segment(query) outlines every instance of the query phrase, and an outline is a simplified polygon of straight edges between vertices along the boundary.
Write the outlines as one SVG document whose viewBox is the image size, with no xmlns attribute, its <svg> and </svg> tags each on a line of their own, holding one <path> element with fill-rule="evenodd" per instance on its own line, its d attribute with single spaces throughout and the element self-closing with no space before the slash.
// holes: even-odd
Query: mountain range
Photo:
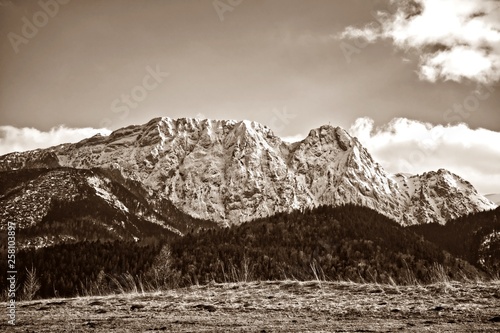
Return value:
<svg viewBox="0 0 500 333">
<path fill-rule="evenodd" d="M 64 144 L 45 149 L 11 153 L 0 157 L 0 168 L 2 187 L 0 194 L 1 215 L 2 222 L 13 218 L 24 227 L 37 225 L 55 206 L 55 202 L 75 202 L 92 197 L 113 210 L 116 217 L 105 228 L 138 229 L 124 225 L 131 221 L 148 221 L 162 226 L 170 232 L 182 234 L 189 229 L 212 223 L 222 226 L 234 225 L 283 212 L 313 208 L 321 205 L 334 206 L 353 204 L 371 208 L 405 226 L 444 222 L 468 214 L 493 209 L 498 205 L 478 193 L 471 184 L 457 175 L 443 169 L 416 175 L 387 173 L 372 157 L 357 139 L 341 128 L 327 125 L 311 130 L 308 136 L 301 141 L 293 143 L 284 142 L 267 127 L 255 122 L 224 120 L 155 118 L 143 125 L 133 125 L 114 131 L 108 136 L 97 135 L 74 144 Z M 139 237 L 140 232 L 128 231 L 129 237 Z M 171 219 L 172 211 L 181 218 Z"/>
<path fill-rule="evenodd" d="M 122 128 L 106 136 L 98 135 L 76 143 L 0 156 L 0 229 L 6 230 L 8 222 L 16 222 L 16 244 L 19 261 L 19 283 L 25 284 L 30 267 L 40 272 L 41 297 L 84 295 L 116 291 L 116 283 L 130 283 L 133 276 L 151 286 L 166 288 L 200 283 L 294 278 L 306 280 L 313 278 L 384 283 L 432 283 L 443 279 L 479 279 L 498 276 L 500 267 L 500 208 L 475 190 L 469 182 L 444 169 L 417 175 L 387 173 L 357 140 L 340 127 L 324 126 L 312 130 L 304 140 L 293 143 L 284 142 L 268 128 L 255 122 L 157 118 L 146 124 Z M 0 255 L 7 256 L 7 241 L 0 241 Z M 6 279 L 0 285 L 4 290 Z"/>
</svg>

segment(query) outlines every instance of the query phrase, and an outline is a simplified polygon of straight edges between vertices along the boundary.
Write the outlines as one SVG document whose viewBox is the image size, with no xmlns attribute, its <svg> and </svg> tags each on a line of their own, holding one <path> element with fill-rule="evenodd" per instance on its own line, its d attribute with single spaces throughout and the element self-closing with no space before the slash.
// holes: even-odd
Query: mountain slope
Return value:
<svg viewBox="0 0 500 333">
<path fill-rule="evenodd" d="M 19 247 L 37 247 L 69 242 L 77 242 L 83 240 L 136 240 L 148 237 L 169 237 L 183 234 L 189 226 L 194 226 L 199 222 L 177 211 L 174 207 L 170 207 L 170 214 L 162 214 L 149 205 L 145 200 L 122 185 L 106 176 L 106 172 L 95 169 L 89 170 L 58 167 L 53 169 L 34 169 L 0 172 L 0 229 L 6 229 L 7 221 L 16 223 L 18 237 L 16 241 Z M 164 207 L 163 212 L 169 207 Z"/>
<path fill-rule="evenodd" d="M 412 230 L 422 235 L 428 240 L 436 244 L 452 254 L 456 256 L 464 259 L 496 276 L 500 275 L 500 207 L 492 211 L 481 212 L 464 216 L 454 220 L 449 221 L 446 225 L 432 224 L 412 226 Z"/>
<path fill-rule="evenodd" d="M 436 282 L 440 264 L 445 275 L 453 279 L 460 279 L 465 276 L 476 277 L 481 274 L 471 265 L 448 254 L 439 247 L 373 210 L 358 206 L 349 205 L 335 208 L 323 206 L 309 211 L 277 215 L 230 228 L 218 229 L 202 234 L 189 234 L 174 241 L 171 246 L 172 268 L 181 272 L 184 281 L 199 283 L 259 280 L 271 280 L 290 279 L 307 280 L 321 278 L 321 280 L 390 283 L 391 279 L 400 284 L 417 282 L 426 283 Z"/>
<path fill-rule="evenodd" d="M 75 144 L 62 145 L 42 150 L 10 154 L 0 157 L 0 169 L 5 170 L 61 166 L 86 169 L 99 168 L 111 172 L 121 178 L 139 185 L 145 199 L 158 209 L 166 202 L 171 203 L 181 211 L 196 218 L 213 221 L 221 225 L 237 224 L 280 212 L 326 205 L 334 206 L 351 203 L 373 208 L 404 225 L 445 221 L 466 214 L 494 208 L 494 204 L 479 194 L 468 182 L 444 170 L 416 176 L 392 175 L 385 172 L 355 138 L 339 127 L 325 126 L 312 130 L 303 141 L 291 144 L 285 143 L 268 128 L 255 122 L 157 118 L 144 125 L 135 125 L 117 130 L 107 137 L 95 136 Z"/>
<path fill-rule="evenodd" d="M 81 295 L 87 293 L 107 293 L 121 288 L 117 281 L 127 288 L 136 288 L 138 283 L 146 288 L 179 287 L 202 283 L 239 281 L 300 280 L 346 281 L 405 284 L 442 282 L 446 278 L 462 280 L 466 277 L 472 279 L 483 277 L 483 273 L 466 262 L 447 253 L 440 247 L 371 209 L 352 205 L 334 207 L 324 206 L 309 210 L 284 213 L 227 228 L 210 228 L 202 232 L 187 233 L 184 237 L 170 238 L 168 245 L 149 239 L 140 240 L 88 241 L 60 244 L 36 249 L 32 247 L 20 249 L 17 254 L 18 281 L 22 285 L 26 277 L 26 271 L 33 267 L 40 273 L 41 296 L 45 297 Z M 0 244 L 0 255 L 7 255 L 7 249 Z M 7 261 L 1 261 L 0 268 L 7 270 Z M 9 283 L 3 278 L 0 282 L 0 289 Z"/>
</svg>

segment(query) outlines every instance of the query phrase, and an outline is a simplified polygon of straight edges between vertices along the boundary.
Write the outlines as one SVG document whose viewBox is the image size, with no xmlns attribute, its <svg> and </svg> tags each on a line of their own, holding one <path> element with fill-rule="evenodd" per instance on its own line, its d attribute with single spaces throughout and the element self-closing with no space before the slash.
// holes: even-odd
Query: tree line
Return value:
<svg viewBox="0 0 500 333">
<path fill-rule="evenodd" d="M 118 240 L 95 240 L 92 233 L 88 234 L 91 240 L 58 245 L 37 249 L 25 249 L 18 252 L 17 260 L 20 265 L 18 283 L 22 286 L 28 277 L 29 269 L 36 271 L 40 286 L 36 297 L 70 296 L 111 292 L 126 288 L 158 289 L 216 282 L 295 279 L 302 280 L 313 279 L 387 283 L 430 283 L 440 279 L 459 279 L 484 274 L 464 260 L 457 258 L 415 232 L 410 228 L 404 228 L 386 217 L 370 209 L 352 205 L 333 208 L 324 206 L 314 209 L 281 214 L 228 228 L 212 228 L 190 233 L 183 237 L 158 238 L 151 236 L 138 242 Z M 85 229 L 86 223 L 72 221 L 74 227 Z M 1 280 L 0 287 L 4 288 L 6 282 Z M 0 247 L 0 252 L 7 250 Z"/>
</svg>

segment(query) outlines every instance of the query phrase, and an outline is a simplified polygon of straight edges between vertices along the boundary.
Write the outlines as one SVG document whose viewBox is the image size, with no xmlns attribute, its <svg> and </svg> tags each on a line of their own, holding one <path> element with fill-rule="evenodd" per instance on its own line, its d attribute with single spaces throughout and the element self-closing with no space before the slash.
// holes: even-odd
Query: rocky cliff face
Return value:
<svg viewBox="0 0 500 333">
<path fill-rule="evenodd" d="M 62 145 L 42 150 L 10 154 L 0 157 L 0 170 L 9 170 L 60 166 L 83 169 L 98 168 L 121 174 L 122 178 L 141 185 L 145 199 L 158 209 L 168 201 L 181 211 L 197 218 L 211 220 L 221 225 L 237 224 L 279 212 L 321 205 L 338 205 L 352 203 L 370 207 L 405 225 L 444 221 L 464 214 L 495 208 L 494 204 L 479 194 L 468 182 L 445 170 L 413 176 L 387 174 L 361 145 L 358 140 L 339 127 L 325 126 L 312 130 L 304 140 L 290 144 L 284 142 L 268 128 L 255 122 L 157 118 L 144 125 L 127 127 L 116 131 L 107 137 L 95 136 L 75 144 Z"/>
</svg>

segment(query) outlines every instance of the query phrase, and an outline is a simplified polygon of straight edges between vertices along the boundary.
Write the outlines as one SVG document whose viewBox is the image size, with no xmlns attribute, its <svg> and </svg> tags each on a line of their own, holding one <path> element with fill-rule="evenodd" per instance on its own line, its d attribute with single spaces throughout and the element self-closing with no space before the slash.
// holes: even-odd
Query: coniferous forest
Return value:
<svg viewBox="0 0 500 333">
<path fill-rule="evenodd" d="M 466 215 L 448 222 L 446 225 L 432 224 L 419 225 L 410 227 L 410 229 L 423 236 L 430 241 L 438 245 L 455 256 L 462 258 L 495 276 L 500 275 L 500 207 L 495 210 Z"/>
<path fill-rule="evenodd" d="M 477 240 L 493 230 L 500 230 L 498 223 L 499 210 L 471 215 L 451 222 L 444 227 L 431 225 L 405 228 L 371 209 L 350 205 L 339 207 L 321 207 L 311 210 L 281 214 L 228 228 L 213 228 L 190 232 L 183 237 L 147 237 L 137 242 L 114 240 L 91 240 L 63 244 L 37 249 L 23 249 L 17 253 L 18 281 L 21 288 L 29 273 L 34 271 L 40 286 L 35 297 L 69 296 L 115 292 L 128 288 L 151 289 L 184 286 L 214 282 L 293 279 L 302 280 L 320 279 L 321 280 L 409 284 L 416 283 L 430 283 L 445 279 L 486 278 L 498 274 L 499 253 L 490 250 L 488 262 L 478 263 L 478 251 L 469 251 L 478 247 Z M 2 280 L 0 286 L 4 291 L 6 281 Z M 79 224 L 79 228 L 85 228 L 85 224 Z"/>
<path fill-rule="evenodd" d="M 173 267 L 181 271 L 181 276 L 190 283 L 205 283 L 213 280 L 220 282 L 247 279 L 269 280 L 282 279 L 297 279 L 302 280 L 317 279 L 353 281 L 357 282 L 404 283 L 420 282 L 425 283 L 432 283 L 437 269 L 451 278 L 481 274 L 467 262 L 455 258 L 434 244 L 371 209 L 348 205 L 336 208 L 322 207 L 309 211 L 281 214 L 242 225 L 234 228 L 211 230 L 204 234 L 188 235 L 172 244 Z"/>
</svg>

